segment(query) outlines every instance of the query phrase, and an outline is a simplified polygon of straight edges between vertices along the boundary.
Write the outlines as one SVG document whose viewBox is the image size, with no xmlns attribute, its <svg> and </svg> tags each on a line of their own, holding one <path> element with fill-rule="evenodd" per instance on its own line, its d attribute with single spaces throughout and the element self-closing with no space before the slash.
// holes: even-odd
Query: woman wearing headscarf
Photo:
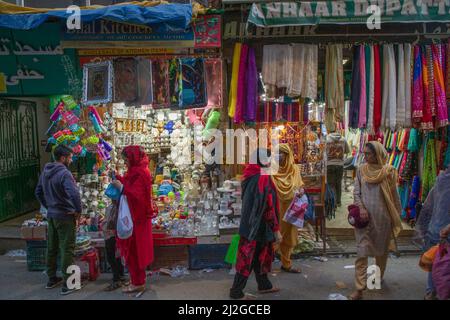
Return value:
<svg viewBox="0 0 450 320">
<path fill-rule="evenodd" d="M 439 244 L 440 240 L 445 240 L 450 241 L 450 165 L 446 170 L 440 173 L 434 186 L 428 195 L 419 214 L 416 225 L 416 229 L 420 240 L 421 240 L 424 251 L 428 250 L 435 245 Z M 432 279 L 431 272 L 429 272 L 425 300 L 432 300 L 436 299 L 436 290 Z"/>
<path fill-rule="evenodd" d="M 118 238 L 117 245 L 128 269 L 130 274 L 131 285 L 125 288 L 122 292 L 126 293 L 141 292 L 145 290 L 146 278 L 146 269 L 153 261 L 153 249 L 152 226 L 151 220 L 153 214 L 151 193 L 152 181 L 150 172 L 148 168 L 149 161 L 143 149 L 139 146 L 126 146 L 122 153 L 128 168 L 126 174 L 122 177 L 117 176 L 117 180 L 112 183 L 117 187 L 122 189 L 122 194 L 127 197 L 129 207 L 133 222 L 133 232 L 130 238 L 123 240 Z"/>
<path fill-rule="evenodd" d="M 274 242 L 279 242 L 281 238 L 278 221 L 278 202 L 275 188 L 269 176 L 263 170 L 269 166 L 270 162 L 270 157 L 269 150 L 261 149 L 257 149 L 257 155 L 253 157 L 257 159 L 256 164 L 247 164 L 244 170 L 244 179 L 242 183 L 242 213 L 239 231 L 240 237 L 236 263 L 236 273 L 232 287 L 230 290 L 230 298 L 235 299 L 245 299 L 246 296 L 243 291 L 246 285 L 249 275 L 254 271 L 259 293 L 270 293 L 279 291 L 278 288 L 273 287 L 267 275 L 271 270 L 272 263 L 274 259 Z"/>
<path fill-rule="evenodd" d="M 271 177 L 276 189 L 280 208 L 279 214 L 280 227 L 282 238 L 281 242 L 278 248 L 281 258 L 282 265 L 281 269 L 286 272 L 296 273 L 300 273 L 300 270 L 292 267 L 291 255 L 298 242 L 298 231 L 297 227 L 283 220 L 283 218 L 296 194 L 304 192 L 302 188 L 303 184 L 300 174 L 299 167 L 295 164 L 292 150 L 288 144 L 280 144 L 279 149 L 279 168 L 277 173 Z"/>
<path fill-rule="evenodd" d="M 361 220 L 369 221 L 367 226 L 361 229 L 355 228 L 355 235 L 357 246 L 357 259 L 355 263 L 355 282 L 356 290 L 348 297 L 352 300 L 358 300 L 363 298 L 363 292 L 366 288 L 367 278 L 368 257 L 375 257 L 376 264 L 380 269 L 382 279 L 385 271 L 387 260 L 389 250 L 396 250 L 393 240 L 397 237 L 402 229 L 401 219 L 400 221 L 401 207 L 400 198 L 397 189 L 397 179 L 398 175 L 395 168 L 387 164 L 387 153 L 382 144 L 377 141 L 371 141 L 365 145 L 364 154 L 366 162 L 359 167 L 354 189 L 354 203 L 359 207 Z"/>
</svg>

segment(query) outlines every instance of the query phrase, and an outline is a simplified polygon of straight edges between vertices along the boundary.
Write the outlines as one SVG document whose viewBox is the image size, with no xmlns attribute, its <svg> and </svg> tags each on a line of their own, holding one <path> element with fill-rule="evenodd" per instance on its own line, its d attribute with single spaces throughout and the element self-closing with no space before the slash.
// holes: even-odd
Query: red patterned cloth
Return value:
<svg viewBox="0 0 450 320">
<path fill-rule="evenodd" d="M 273 242 L 268 242 L 261 246 L 259 252 L 256 251 L 257 245 L 257 241 L 250 241 L 242 237 L 240 239 L 237 259 L 236 268 L 236 272 L 244 276 L 245 277 L 249 277 L 254 266 L 255 263 L 259 265 L 260 274 L 268 274 L 271 270 L 272 264 L 274 257 Z M 257 266 L 255 269 L 258 270 Z"/>
</svg>

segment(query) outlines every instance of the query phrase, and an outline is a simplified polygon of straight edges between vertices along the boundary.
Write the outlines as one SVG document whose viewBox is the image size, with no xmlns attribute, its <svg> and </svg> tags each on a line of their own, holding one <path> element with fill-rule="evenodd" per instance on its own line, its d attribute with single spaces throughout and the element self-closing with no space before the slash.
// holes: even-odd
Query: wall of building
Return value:
<svg viewBox="0 0 450 320">
<path fill-rule="evenodd" d="M 38 142 L 39 146 L 40 164 L 41 171 L 46 163 L 50 161 L 50 153 L 45 152 L 45 146 L 44 141 L 46 142 L 47 138 L 46 134 L 45 134 L 50 124 L 49 116 L 49 99 L 47 98 L 28 97 L 12 98 L 8 97 L 8 99 L 12 99 L 24 101 L 36 102 L 37 118 Z"/>
</svg>

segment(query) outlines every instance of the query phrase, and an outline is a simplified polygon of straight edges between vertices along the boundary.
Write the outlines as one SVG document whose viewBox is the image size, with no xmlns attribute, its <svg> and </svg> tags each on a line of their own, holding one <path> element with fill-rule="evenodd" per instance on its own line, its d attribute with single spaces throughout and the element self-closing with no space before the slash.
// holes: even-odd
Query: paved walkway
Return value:
<svg viewBox="0 0 450 320">
<path fill-rule="evenodd" d="M 259 296 L 258 299 L 297 299 L 306 300 L 310 299 L 327 300 L 330 293 L 350 294 L 353 283 L 354 269 L 347 266 L 353 266 L 354 258 L 329 257 L 327 262 L 321 262 L 310 258 L 295 261 L 294 265 L 303 269 L 303 274 L 292 274 L 273 272 L 271 278 L 274 284 L 282 289 L 278 294 Z M 111 274 L 103 274 L 96 282 L 90 282 L 80 291 L 64 297 L 59 294 L 59 289 L 45 290 L 46 276 L 41 272 L 28 272 L 26 268 L 25 257 L 16 258 L 0 256 L 0 299 L 114 299 L 136 299 L 122 294 L 120 291 L 108 293 L 102 291 L 110 278 Z M 152 289 L 146 292 L 140 299 L 160 300 L 170 300 L 188 299 L 197 300 L 220 299 L 228 299 L 228 292 L 233 280 L 233 276 L 229 275 L 227 270 L 216 270 L 210 273 L 201 273 L 197 271 L 190 271 L 190 275 L 180 278 L 172 278 L 158 274 L 149 280 Z M 383 287 L 380 291 L 367 293 L 366 299 L 374 300 L 414 300 L 423 298 L 426 282 L 426 274 L 417 267 L 418 256 L 403 256 L 397 259 L 392 257 L 388 263 L 388 267 Z M 252 275 L 247 287 L 248 292 L 256 295 L 256 284 Z M 335 282 L 342 282 L 346 288 L 340 289 Z M 279 269 L 279 263 L 275 262 L 274 267 Z"/>
</svg>

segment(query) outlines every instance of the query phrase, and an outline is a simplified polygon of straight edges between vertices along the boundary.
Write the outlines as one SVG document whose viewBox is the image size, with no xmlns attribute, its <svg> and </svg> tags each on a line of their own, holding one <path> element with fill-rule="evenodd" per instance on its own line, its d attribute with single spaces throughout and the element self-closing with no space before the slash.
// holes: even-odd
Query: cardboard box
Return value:
<svg viewBox="0 0 450 320">
<path fill-rule="evenodd" d="M 44 226 L 39 226 L 33 227 L 23 226 L 21 227 L 21 231 L 22 239 L 27 240 L 47 240 L 47 226 L 43 225 Z"/>
</svg>

